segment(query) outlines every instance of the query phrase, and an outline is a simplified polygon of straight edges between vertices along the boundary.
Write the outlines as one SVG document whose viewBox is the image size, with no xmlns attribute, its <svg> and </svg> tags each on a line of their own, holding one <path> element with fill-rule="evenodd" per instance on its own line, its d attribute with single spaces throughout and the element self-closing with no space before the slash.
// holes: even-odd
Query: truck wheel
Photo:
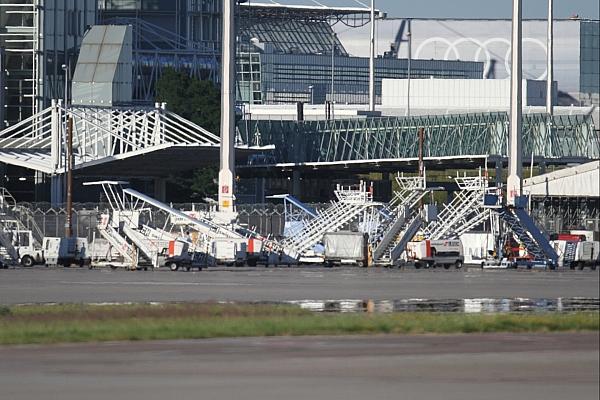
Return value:
<svg viewBox="0 0 600 400">
<path fill-rule="evenodd" d="M 461 269 L 463 265 L 462 261 L 458 260 L 455 263 L 455 268 L 457 269 Z"/>
<path fill-rule="evenodd" d="M 449 264 L 443 264 L 444 269 L 448 270 L 449 269 L 451 265 Z"/>
<path fill-rule="evenodd" d="M 416 269 L 420 269 L 422 267 L 421 263 L 418 263 L 418 262 L 414 264 L 414 266 Z"/>
<path fill-rule="evenodd" d="M 578 269 L 580 270 L 584 270 L 585 266 L 585 263 L 580 261 L 578 264 Z"/>
<path fill-rule="evenodd" d="M 176 271 L 178 270 L 178 266 L 177 263 L 173 262 L 169 264 L 169 267 L 171 271 Z"/>
<path fill-rule="evenodd" d="M 28 255 L 26 255 L 21 258 L 21 265 L 24 267 L 32 267 L 34 263 L 34 261 L 32 257 Z"/>
<path fill-rule="evenodd" d="M 189 272 L 191 269 L 191 265 L 190 267 L 189 265 L 185 267 L 185 270 Z"/>
<path fill-rule="evenodd" d="M 599 264 L 593 264 L 591 265 L 590 266 L 591 270 L 594 271 L 595 271 L 598 265 Z"/>
</svg>

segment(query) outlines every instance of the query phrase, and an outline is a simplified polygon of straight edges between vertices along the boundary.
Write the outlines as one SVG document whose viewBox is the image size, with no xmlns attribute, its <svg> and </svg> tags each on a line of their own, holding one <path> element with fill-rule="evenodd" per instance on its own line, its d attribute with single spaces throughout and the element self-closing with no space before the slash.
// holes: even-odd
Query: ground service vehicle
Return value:
<svg viewBox="0 0 600 400">
<path fill-rule="evenodd" d="M 577 268 L 581 270 L 588 267 L 594 271 L 600 264 L 600 242 L 591 240 L 586 240 L 585 236 L 569 234 L 559 234 L 550 243 L 559 255 L 558 264 L 563 267 L 573 269 Z"/>
<path fill-rule="evenodd" d="M 407 246 L 406 253 L 407 261 L 414 263 L 415 268 L 427 267 L 433 267 L 442 266 L 447 269 L 453 266 L 458 269 L 462 267 L 464 262 L 463 248 L 459 239 L 454 240 L 426 240 L 415 242 L 409 242 Z"/>
<path fill-rule="evenodd" d="M 72 237 L 68 238 L 58 237 L 43 237 L 42 248 L 46 264 L 51 266 L 62 265 L 68 267 L 74 264 L 80 266 L 89 265 L 91 261 L 89 250 L 89 246 L 87 238 L 80 238 Z"/>
<path fill-rule="evenodd" d="M 324 249 L 324 260 L 326 265 L 343 264 L 358 264 L 362 266 L 367 266 L 368 262 L 368 235 L 360 232 L 339 231 L 325 233 L 323 237 Z"/>
<path fill-rule="evenodd" d="M 30 267 L 37 264 L 45 264 L 45 259 L 42 250 L 36 244 L 31 231 L 27 230 L 16 230 L 12 232 L 13 238 L 13 246 L 17 251 L 19 258 L 19 263 L 25 267 Z"/>
<path fill-rule="evenodd" d="M 216 238 L 212 240 L 210 254 L 216 264 L 220 264 L 241 266 L 245 263 L 247 256 L 246 254 L 247 250 L 247 239 L 245 238 L 236 239 L 232 238 Z"/>
</svg>

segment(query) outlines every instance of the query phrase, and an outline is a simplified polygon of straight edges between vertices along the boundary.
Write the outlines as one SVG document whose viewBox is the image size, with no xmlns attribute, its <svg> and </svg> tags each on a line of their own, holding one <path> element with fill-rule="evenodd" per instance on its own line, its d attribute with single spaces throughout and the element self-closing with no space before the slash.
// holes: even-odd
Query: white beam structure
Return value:
<svg viewBox="0 0 600 400">
<path fill-rule="evenodd" d="M 371 0 L 370 17 L 370 45 L 369 68 L 369 111 L 375 111 L 375 85 L 374 81 L 375 69 L 374 65 L 375 51 L 375 15 L 374 0 Z"/>
<path fill-rule="evenodd" d="M 510 124 L 508 151 L 508 167 L 509 169 L 507 181 L 507 203 L 510 205 L 515 205 L 515 199 L 521 195 L 522 191 L 522 160 L 521 126 L 522 104 L 522 30 L 522 7 L 521 0 L 513 0 L 512 28 L 511 47 L 512 58 L 511 63 L 511 99 L 509 125 Z"/>
<path fill-rule="evenodd" d="M 223 0 L 223 31 L 221 73 L 221 129 L 220 162 L 218 197 L 218 204 L 222 217 L 226 217 L 232 221 L 235 219 L 234 196 L 234 166 L 235 108 L 235 34 L 234 12 L 235 0 Z"/>
</svg>

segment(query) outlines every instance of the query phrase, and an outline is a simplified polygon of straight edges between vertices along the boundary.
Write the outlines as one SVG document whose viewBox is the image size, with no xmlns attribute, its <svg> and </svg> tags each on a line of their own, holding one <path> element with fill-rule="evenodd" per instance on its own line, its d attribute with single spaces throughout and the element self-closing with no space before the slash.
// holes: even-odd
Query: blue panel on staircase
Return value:
<svg viewBox="0 0 600 400">
<path fill-rule="evenodd" d="M 422 218 L 418 214 L 411 222 L 407 229 L 402 233 L 402 237 L 391 251 L 391 260 L 395 261 L 395 260 L 399 259 L 406 247 L 409 241 L 416 235 L 422 224 Z"/>
<path fill-rule="evenodd" d="M 298 199 L 293 196 L 288 194 L 286 198 L 286 200 L 290 202 L 308 214 L 315 218 L 318 216 L 315 210 L 302 202 Z"/>
<path fill-rule="evenodd" d="M 398 210 L 399 216 L 393 221 L 391 225 L 388 225 L 388 229 L 384 233 L 383 237 L 380 239 L 379 243 L 373 252 L 373 259 L 377 260 L 381 258 L 385 252 L 386 248 L 390 245 L 398 233 L 402 228 L 406 221 L 405 214 L 404 210 Z"/>
<path fill-rule="evenodd" d="M 555 263 L 556 263 L 558 259 L 558 255 L 554 249 L 550 244 L 548 240 L 537 226 L 529 214 L 522 208 L 516 208 L 513 210 L 520 223 L 524 226 L 547 257 Z"/>
</svg>

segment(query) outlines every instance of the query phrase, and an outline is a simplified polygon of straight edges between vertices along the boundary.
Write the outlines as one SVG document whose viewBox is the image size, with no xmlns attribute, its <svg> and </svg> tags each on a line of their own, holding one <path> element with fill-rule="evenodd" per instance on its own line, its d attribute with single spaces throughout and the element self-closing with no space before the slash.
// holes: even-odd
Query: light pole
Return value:
<svg viewBox="0 0 600 400">
<path fill-rule="evenodd" d="M 62 64 L 61 68 L 64 72 L 65 76 L 64 77 L 64 106 L 65 110 L 67 109 L 68 91 L 68 83 L 70 72 L 70 68 L 68 64 Z"/>
<path fill-rule="evenodd" d="M 407 72 L 407 116 L 410 117 L 410 100 L 411 70 L 412 48 L 412 38 L 411 25 L 411 21 L 409 18 L 408 23 L 407 33 L 408 41 L 408 49 Z"/>
<path fill-rule="evenodd" d="M 331 89 L 330 104 L 331 116 L 333 120 L 333 116 L 334 110 L 333 112 L 334 96 L 334 79 L 335 57 L 335 49 L 336 45 L 335 42 L 336 36 L 335 32 L 332 32 L 332 43 L 331 64 Z"/>
<path fill-rule="evenodd" d="M 72 126 L 69 126 L 69 119 L 67 114 L 68 106 L 68 86 L 69 74 L 70 70 L 68 62 L 66 64 L 62 64 L 61 67 L 64 72 L 64 105 L 63 103 L 64 111 L 64 126 L 62 138 L 62 142 L 64 151 L 62 152 L 63 156 L 63 164 L 68 176 L 69 172 L 70 159 L 68 159 L 69 155 L 67 150 L 68 146 L 68 137 L 70 133 L 69 130 Z M 62 187 L 63 199 L 69 197 L 69 182 L 64 182 L 67 177 L 63 175 L 62 182 Z M 68 217 L 67 223 L 70 223 L 70 218 Z M 69 227 L 65 230 L 68 231 Z"/>
<path fill-rule="evenodd" d="M 314 104 L 314 87 L 313 85 L 309 85 L 308 88 L 310 92 L 310 103 L 311 105 Z"/>
<path fill-rule="evenodd" d="M 374 0 L 371 0 L 370 17 L 370 40 L 369 69 L 369 111 L 375 111 L 375 86 L 374 82 L 375 70 L 374 62 L 375 48 L 374 38 L 375 34 L 375 19 L 374 4 Z"/>
</svg>

